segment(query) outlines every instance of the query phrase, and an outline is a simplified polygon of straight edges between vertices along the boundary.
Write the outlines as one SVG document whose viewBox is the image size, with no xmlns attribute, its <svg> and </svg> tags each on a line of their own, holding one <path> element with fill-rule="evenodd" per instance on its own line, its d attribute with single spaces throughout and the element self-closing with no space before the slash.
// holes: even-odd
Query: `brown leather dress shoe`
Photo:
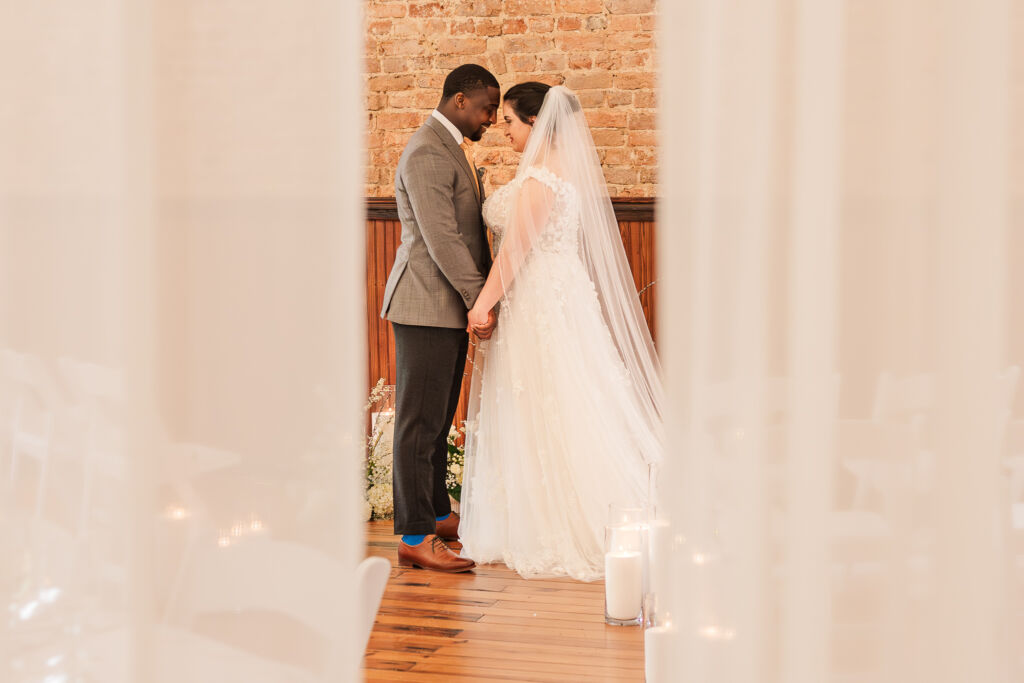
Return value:
<svg viewBox="0 0 1024 683">
<path fill-rule="evenodd" d="M 446 541 L 455 541 L 459 540 L 459 530 L 460 518 L 458 513 L 452 512 L 447 518 L 436 523 L 436 534 Z"/>
<path fill-rule="evenodd" d="M 475 567 L 475 562 L 470 559 L 461 557 L 453 552 L 438 535 L 428 535 L 421 544 L 412 546 L 400 541 L 398 547 L 398 557 L 399 565 L 405 567 L 414 567 L 452 573 L 468 571 Z"/>
</svg>

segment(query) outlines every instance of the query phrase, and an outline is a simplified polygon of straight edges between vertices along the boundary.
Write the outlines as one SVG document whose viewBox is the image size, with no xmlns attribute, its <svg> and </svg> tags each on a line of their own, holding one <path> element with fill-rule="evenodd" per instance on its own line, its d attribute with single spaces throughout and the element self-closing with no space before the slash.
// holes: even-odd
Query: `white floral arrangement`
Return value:
<svg viewBox="0 0 1024 683">
<path fill-rule="evenodd" d="M 364 515 L 366 520 L 393 519 L 394 512 L 392 474 L 393 470 L 394 396 L 394 387 L 384 385 L 385 380 L 381 377 L 371 391 L 365 408 L 368 412 L 373 407 L 376 415 L 367 444 L 367 455 L 365 463 L 365 480 Z M 448 436 L 448 462 L 446 486 L 450 496 L 456 503 L 460 501 L 464 466 L 464 448 L 460 443 L 466 429 L 452 426 Z"/>
<path fill-rule="evenodd" d="M 460 439 L 465 435 L 465 426 L 457 429 L 452 425 L 447 439 L 448 447 L 446 486 L 450 497 L 457 503 L 461 501 L 461 493 L 465 460 L 465 453 L 464 446 L 459 443 Z"/>
<path fill-rule="evenodd" d="M 392 482 L 394 414 L 393 405 L 394 387 L 385 386 L 385 380 L 381 377 L 371 391 L 365 409 L 375 408 L 376 415 L 367 444 L 367 455 L 365 463 L 365 484 L 364 515 L 367 520 L 376 519 L 392 519 L 394 514 Z"/>
</svg>

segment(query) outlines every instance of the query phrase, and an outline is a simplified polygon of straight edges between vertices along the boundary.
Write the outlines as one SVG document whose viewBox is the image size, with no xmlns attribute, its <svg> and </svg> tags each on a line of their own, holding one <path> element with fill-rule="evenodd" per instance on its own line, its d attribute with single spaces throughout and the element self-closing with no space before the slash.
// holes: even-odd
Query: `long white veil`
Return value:
<svg viewBox="0 0 1024 683">
<path fill-rule="evenodd" d="M 511 195 L 509 216 L 495 261 L 506 294 L 501 303 L 499 326 L 516 316 L 530 313 L 517 307 L 515 277 L 536 255 L 552 246 L 544 242 L 574 239 L 573 225 L 563 225 L 555 230 L 543 230 L 550 220 L 578 222 L 578 254 L 592 281 L 603 317 L 622 363 L 621 367 L 594 367 L 593 372 L 625 372 L 618 384 L 623 392 L 633 392 L 633 414 L 629 416 L 635 431 L 637 449 L 647 463 L 658 462 L 663 452 L 662 405 L 663 396 L 659 363 L 628 262 L 596 149 L 577 96 L 562 85 L 548 90 L 519 164 L 515 181 L 521 187 Z M 559 342 L 566 354 L 574 353 L 573 348 L 590 343 L 589 339 L 566 339 Z M 552 284 L 552 296 L 561 296 L 555 280 Z M 568 301 L 567 306 L 582 305 L 586 302 Z M 479 391 L 474 387 L 470 396 L 479 397 Z M 578 211 L 564 209 L 576 203 Z M 552 175 L 565 182 L 552 182 Z"/>
</svg>

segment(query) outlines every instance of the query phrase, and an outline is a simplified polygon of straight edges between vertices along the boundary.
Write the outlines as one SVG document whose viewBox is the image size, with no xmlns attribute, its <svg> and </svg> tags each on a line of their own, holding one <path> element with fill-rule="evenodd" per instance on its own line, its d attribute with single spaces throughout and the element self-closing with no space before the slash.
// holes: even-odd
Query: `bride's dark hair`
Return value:
<svg viewBox="0 0 1024 683">
<path fill-rule="evenodd" d="M 529 81 L 512 86 L 505 94 L 504 99 L 508 102 L 519 119 L 524 123 L 530 124 L 529 117 L 536 117 L 539 113 L 545 97 L 551 86 L 539 82 Z"/>
</svg>

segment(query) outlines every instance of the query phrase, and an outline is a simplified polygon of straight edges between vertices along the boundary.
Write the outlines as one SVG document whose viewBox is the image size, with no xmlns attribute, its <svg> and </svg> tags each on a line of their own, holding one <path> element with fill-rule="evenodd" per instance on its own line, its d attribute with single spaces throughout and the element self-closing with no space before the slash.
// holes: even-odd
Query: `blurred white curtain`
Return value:
<svg viewBox="0 0 1024 683">
<path fill-rule="evenodd" d="M 0 3 L 0 334 L 0 600 L 0 681 L 349 681 L 357 679 L 361 653 L 351 646 L 358 602 L 352 579 L 363 553 L 359 474 L 363 440 L 364 346 L 362 26 L 360 3 L 203 0 L 101 0 L 85 3 Z"/>
<path fill-rule="evenodd" d="M 865 2 L 786 0 L 747 3 L 689 0 L 661 3 L 662 202 L 659 206 L 659 342 L 670 400 L 669 462 L 662 483 L 676 534 L 673 668 L 679 681 L 814 683 L 830 682 L 1024 681 L 1024 487 L 1018 485 L 1024 446 L 1011 438 L 1024 416 L 1016 385 L 1023 356 L 1024 227 L 1024 4 L 1010 0 Z"/>
</svg>

